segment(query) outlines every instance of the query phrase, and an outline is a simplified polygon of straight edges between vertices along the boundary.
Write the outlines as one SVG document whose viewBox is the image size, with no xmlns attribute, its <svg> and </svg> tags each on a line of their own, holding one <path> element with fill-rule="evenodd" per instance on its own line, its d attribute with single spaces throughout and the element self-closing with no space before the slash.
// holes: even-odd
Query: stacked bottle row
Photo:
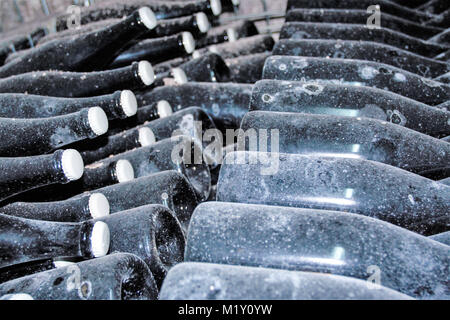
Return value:
<svg viewBox="0 0 450 320">
<path fill-rule="evenodd" d="M 448 178 L 450 121 L 449 98 L 446 26 L 437 24 L 437 6 L 409 9 L 403 3 L 381 2 L 382 27 L 369 30 L 365 24 L 369 15 L 358 1 L 289 1 L 286 21 L 277 43 L 269 36 L 259 34 L 253 22 L 244 20 L 221 26 L 218 17 L 221 11 L 234 11 L 238 1 L 135 1 L 101 3 L 81 10 L 81 28 L 69 29 L 66 17 L 57 18 L 57 32 L 42 37 L 32 49 L 10 53 L 0 71 L 0 128 L 3 135 L 0 152 L 3 169 L 0 198 L 1 240 L 0 295 L 7 299 L 326 299 L 449 299 L 449 195 Z M 7 133 L 7 123 L 15 129 Z"/>
</svg>

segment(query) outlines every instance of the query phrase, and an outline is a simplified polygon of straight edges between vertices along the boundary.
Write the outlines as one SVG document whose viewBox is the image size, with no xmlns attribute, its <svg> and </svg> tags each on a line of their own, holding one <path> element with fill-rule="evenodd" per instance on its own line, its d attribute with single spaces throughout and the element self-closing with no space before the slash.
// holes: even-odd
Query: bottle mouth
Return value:
<svg viewBox="0 0 450 320">
<path fill-rule="evenodd" d="M 173 68 L 171 71 L 172 76 L 173 76 L 176 83 L 179 84 L 184 84 L 188 82 L 188 79 L 186 73 L 180 68 Z"/>
<path fill-rule="evenodd" d="M 190 53 L 194 52 L 196 44 L 195 45 L 195 40 L 193 36 L 190 32 L 183 32 L 182 35 L 182 41 L 184 49 L 187 54 L 192 54 Z"/>
<path fill-rule="evenodd" d="M 94 225 L 92 230 L 91 239 L 91 250 L 94 257 L 100 257 L 104 256 L 108 253 L 110 244 L 110 232 L 109 228 L 107 224 L 101 221 L 97 221 Z"/>
<path fill-rule="evenodd" d="M 154 70 L 151 64 L 147 61 L 140 61 L 138 65 L 138 73 L 141 80 L 144 84 L 144 85 L 149 86 L 154 83 L 155 79 L 155 75 Z"/>
<path fill-rule="evenodd" d="M 143 127 L 138 130 L 138 140 L 142 148 L 143 147 L 144 147 L 152 145 L 156 143 L 156 138 L 153 132 L 150 128 L 146 127 Z"/>
<path fill-rule="evenodd" d="M 84 163 L 80 153 L 73 149 L 68 149 L 63 152 L 61 160 L 62 165 L 62 169 L 66 178 L 71 181 L 79 180 L 82 176 L 84 172 Z"/>
<path fill-rule="evenodd" d="M 171 106 L 168 101 L 164 100 L 162 100 L 157 103 L 157 112 L 160 118 L 164 118 L 172 115 L 173 114 L 173 110 Z"/>
<path fill-rule="evenodd" d="M 93 219 L 95 219 L 105 217 L 109 215 L 110 213 L 110 207 L 108 199 L 101 193 L 95 193 L 89 196 L 89 211 Z"/>
<path fill-rule="evenodd" d="M 134 180 L 135 176 L 134 170 L 131 164 L 128 160 L 122 159 L 118 160 L 115 166 L 115 172 L 118 183 L 128 182 L 129 181 Z"/>
<path fill-rule="evenodd" d="M 137 100 L 135 95 L 132 91 L 128 90 L 123 90 L 121 93 L 120 100 L 120 104 L 122 108 L 123 113 L 128 117 L 131 117 L 137 114 Z"/>
<path fill-rule="evenodd" d="M 206 14 L 203 12 L 201 12 L 196 14 L 196 21 L 198 28 L 201 33 L 206 33 L 210 30 L 211 26 Z"/>
<path fill-rule="evenodd" d="M 142 22 L 146 27 L 150 30 L 155 28 L 157 24 L 157 19 L 153 11 L 148 7 L 143 7 L 139 9 L 139 15 Z"/>
<path fill-rule="evenodd" d="M 88 114 L 88 119 L 89 125 L 93 133 L 97 136 L 103 135 L 104 134 L 108 131 L 109 125 L 107 116 L 105 112 L 99 107 L 93 107 L 89 109 Z"/>
<path fill-rule="evenodd" d="M 226 30 L 226 34 L 229 42 L 234 42 L 238 40 L 239 36 L 237 32 L 234 28 L 229 28 Z"/>
<path fill-rule="evenodd" d="M 210 0 L 210 5 L 212 13 L 216 16 L 219 16 L 222 12 L 222 5 L 220 0 Z"/>
</svg>

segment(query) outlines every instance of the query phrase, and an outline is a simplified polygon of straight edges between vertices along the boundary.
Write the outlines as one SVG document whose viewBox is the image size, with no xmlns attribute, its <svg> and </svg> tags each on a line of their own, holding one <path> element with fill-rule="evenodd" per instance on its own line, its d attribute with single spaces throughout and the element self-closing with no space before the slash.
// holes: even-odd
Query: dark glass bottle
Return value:
<svg viewBox="0 0 450 320">
<path fill-rule="evenodd" d="M 374 88 L 355 86 L 343 84 L 322 83 L 318 84 L 295 81 L 261 80 L 257 82 L 253 87 L 250 110 L 285 112 L 295 112 L 311 114 L 325 114 L 341 116 L 372 118 L 397 124 L 422 133 L 436 137 L 450 135 L 449 112 L 443 109 L 441 110 L 391 92 Z"/>
<path fill-rule="evenodd" d="M 247 83 L 252 84 L 262 79 L 263 73 L 263 69 L 266 61 L 271 55 L 271 53 L 259 53 L 226 60 L 226 64 L 230 70 L 230 78 L 232 82 L 239 83 Z"/>
<path fill-rule="evenodd" d="M 16 293 L 27 294 L 37 300 L 157 300 L 158 292 L 152 273 L 143 260 L 133 254 L 125 253 L 115 253 L 108 256 L 82 262 L 31 275 L 4 283 L 0 285 L 0 295 L 7 293 Z"/>
<path fill-rule="evenodd" d="M 391 46 L 370 41 L 333 40 L 305 39 L 303 40 L 281 40 L 276 44 L 272 53 L 273 55 L 288 56 L 301 56 L 348 59 L 355 59 L 364 60 L 388 64 L 393 66 L 419 75 L 423 77 L 430 78 L 438 77 L 446 72 L 450 71 L 450 65 L 446 63 L 417 55 L 408 51 Z"/>
<path fill-rule="evenodd" d="M 394 46 L 401 49 L 407 50 L 426 57 L 432 58 L 439 54 L 449 49 L 446 46 L 429 42 L 422 39 L 412 37 L 393 30 L 384 28 L 370 29 L 365 25 L 351 24 L 321 23 L 297 22 L 288 22 L 284 24 L 280 34 L 280 39 L 289 39 L 300 40 L 305 38 L 310 39 L 332 39 L 372 41 Z"/>
<path fill-rule="evenodd" d="M 202 56 L 191 60 L 180 65 L 178 68 L 184 71 L 187 77 L 187 81 L 204 82 L 227 82 L 229 79 L 230 71 L 222 57 L 217 54 L 213 53 L 209 53 Z"/>
<path fill-rule="evenodd" d="M 71 114 L 49 118 L 33 119 L 14 119 L 0 118 L 0 156 L 7 157 L 12 157 L 44 154 L 72 143 L 80 140 L 91 139 L 106 133 L 108 129 L 108 120 L 104 111 L 98 107 L 94 107 Z M 11 135 L 12 131 L 15 134 Z"/>
<path fill-rule="evenodd" d="M 159 299 L 164 300 L 386 300 L 407 300 L 412 298 L 386 287 L 378 286 L 372 288 L 373 284 L 357 279 L 337 275 L 261 268 L 204 263 L 185 262 L 177 265 L 169 271 L 161 289 Z"/>
<path fill-rule="evenodd" d="M 254 22 L 247 20 L 241 20 L 235 22 L 213 28 L 208 31 L 207 35 L 197 41 L 197 48 L 202 48 L 211 45 L 227 42 L 233 42 L 241 38 L 253 36 L 260 34 Z"/>
<path fill-rule="evenodd" d="M 29 34 L 25 35 L 21 35 L 17 36 L 17 35 L 12 36 L 5 39 L 0 42 L 0 66 L 2 66 L 8 59 L 10 55 L 14 55 L 17 52 L 23 51 L 29 48 L 33 48 L 49 31 L 45 28 L 39 28 Z"/>
<path fill-rule="evenodd" d="M 11 265 L 50 258 L 63 257 L 77 257 L 89 259 L 106 255 L 108 251 L 110 242 L 110 235 L 108 227 L 104 222 L 96 222 L 92 220 L 80 223 L 69 223 L 40 221 L 9 216 L 0 214 L 0 245 L 2 249 L 2 254 L 0 257 L 0 267 L 6 267 Z"/>
<path fill-rule="evenodd" d="M 448 299 L 450 293 L 447 285 L 450 247 L 391 224 L 364 216 L 342 212 L 255 205 L 210 202 L 202 204 L 195 210 L 189 230 L 185 257 L 185 261 L 241 265 L 333 274 L 368 280 L 367 286 L 371 287 L 378 284 L 415 298 L 426 299 Z"/>
<path fill-rule="evenodd" d="M 137 111 L 137 103 L 136 98 L 133 92 L 128 90 L 118 91 L 112 94 L 87 98 L 60 98 L 44 96 L 40 96 L 27 94 L 0 94 L 0 117 L 11 118 L 46 118 L 59 116 L 77 112 L 85 108 L 98 107 L 102 108 L 105 112 L 109 120 L 127 118 L 135 115 Z"/>
<path fill-rule="evenodd" d="M 159 288 L 168 270 L 174 265 L 182 261 L 184 253 L 185 241 L 183 233 L 180 224 L 171 211 L 162 205 L 148 205 L 115 214 L 94 221 L 101 221 L 107 224 L 111 233 L 111 243 L 110 248 L 111 252 L 126 252 L 134 254 L 141 258 L 149 267 L 152 272 L 158 287 Z"/>
<path fill-rule="evenodd" d="M 125 19 L 114 25 L 108 26 L 102 29 L 71 39 L 54 40 L 38 47 L 32 50 L 18 59 L 14 60 L 0 68 L 0 78 L 36 71 L 54 70 L 69 71 L 76 71 L 80 72 L 87 71 L 99 70 L 103 67 L 109 65 L 120 52 L 131 40 L 152 29 L 156 26 L 157 22 L 153 12 L 148 7 L 143 7 Z"/>
<path fill-rule="evenodd" d="M 4 79 L 0 79 L 0 93 L 24 93 L 38 95 L 58 97 L 87 97 L 105 94 L 109 94 L 117 90 L 146 88 L 154 83 L 155 79 L 153 69 L 150 63 L 146 61 L 135 62 L 130 66 L 111 70 L 85 73 L 77 72 L 47 71 L 40 71 L 22 74 L 10 77 Z"/>
<path fill-rule="evenodd" d="M 0 172 L 3 172 L 0 176 L 0 202 L 14 195 L 36 188 L 56 183 L 63 184 L 80 179 L 82 177 L 84 169 L 83 161 L 80 154 L 75 150 L 58 150 L 52 155 L 44 155 L 31 157 L 17 158 L 0 158 Z"/>
<path fill-rule="evenodd" d="M 386 221 L 416 232 L 427 235 L 447 231 L 450 226 L 449 205 L 450 187 L 401 169 L 377 162 L 353 158 L 341 158 L 329 156 L 319 156 L 290 154 L 237 152 L 228 154 L 221 169 L 218 185 L 217 200 L 221 201 L 276 205 L 352 212 Z M 236 177 L 240 177 L 238 187 L 234 182 Z"/>
<path fill-rule="evenodd" d="M 428 79 L 398 68 L 390 66 L 386 64 L 360 60 L 352 60 L 328 58 L 302 57 L 278 56 L 272 56 L 267 59 L 264 68 L 263 79 L 290 80 L 303 80 L 316 83 L 332 83 L 381 88 L 430 105 L 437 105 L 450 99 L 450 86 L 439 82 Z"/>
<path fill-rule="evenodd" d="M 180 110 L 196 106 L 201 108 L 211 117 L 218 128 L 225 133 L 225 129 L 239 128 L 242 118 L 248 111 L 252 89 L 252 86 L 248 84 L 222 83 L 204 83 L 196 82 L 179 85 L 162 86 L 136 96 L 140 105 L 152 105 L 161 100 L 164 99 L 171 105 L 174 110 Z"/>
<path fill-rule="evenodd" d="M 108 199 L 101 193 L 97 192 L 90 194 L 84 194 L 76 199 L 70 199 L 62 201 L 52 202 L 37 202 L 33 203 L 29 202 L 17 202 L 9 204 L 0 208 L 0 213 L 29 219 L 60 222 L 80 222 L 109 215 L 110 211 L 110 207 Z"/>
</svg>

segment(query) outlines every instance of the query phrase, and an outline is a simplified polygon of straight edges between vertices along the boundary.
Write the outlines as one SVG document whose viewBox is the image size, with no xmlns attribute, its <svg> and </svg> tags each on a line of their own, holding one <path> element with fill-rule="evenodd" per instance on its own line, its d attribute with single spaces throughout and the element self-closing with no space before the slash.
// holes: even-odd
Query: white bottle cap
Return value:
<svg viewBox="0 0 450 320">
<path fill-rule="evenodd" d="M 173 114 L 173 111 L 171 105 L 166 100 L 162 100 L 157 103 L 157 111 L 160 118 L 164 118 L 169 116 Z"/>
<path fill-rule="evenodd" d="M 219 16 L 222 12 L 222 5 L 220 0 L 210 0 L 210 5 L 212 13 L 216 16 Z"/>
<path fill-rule="evenodd" d="M 23 301 L 28 300 L 34 300 L 32 296 L 28 294 L 22 293 L 19 293 L 15 294 L 8 294 L 1 297 L 0 296 L 0 300 L 19 300 Z"/>
<path fill-rule="evenodd" d="M 210 30 L 211 26 L 206 14 L 204 12 L 200 12 L 196 14 L 196 21 L 198 28 L 201 33 L 206 33 Z"/>
<path fill-rule="evenodd" d="M 187 54 L 192 54 L 190 53 L 194 52 L 196 44 L 195 45 L 195 40 L 193 36 L 190 32 L 183 32 L 182 34 L 182 38 L 183 46 Z"/>
<path fill-rule="evenodd" d="M 120 104 L 124 113 L 127 117 L 131 117 L 135 115 L 137 112 L 137 100 L 135 95 L 132 91 L 128 90 L 124 90 L 121 92 L 120 103 Z"/>
<path fill-rule="evenodd" d="M 238 0 L 231 0 L 232 4 L 235 6 L 239 6 L 240 5 L 240 1 Z"/>
<path fill-rule="evenodd" d="M 101 193 L 95 193 L 89 196 L 89 211 L 93 219 L 95 219 L 107 216 L 110 214 L 110 207 L 108 199 Z"/>
<path fill-rule="evenodd" d="M 180 84 L 184 84 L 188 82 L 187 76 L 185 72 L 180 68 L 173 68 L 171 71 L 172 75 L 177 83 Z"/>
<path fill-rule="evenodd" d="M 195 59 L 201 57 L 201 55 L 200 51 L 197 50 L 192 53 L 192 58 Z"/>
<path fill-rule="evenodd" d="M 233 28 L 228 28 L 226 31 L 228 39 L 229 42 L 233 42 L 237 41 L 239 37 L 237 31 Z"/>
<path fill-rule="evenodd" d="M 155 80 L 155 76 L 153 68 L 151 64 L 147 61 L 140 61 L 138 67 L 138 73 L 140 77 L 142 82 L 147 86 L 150 86 Z"/>
<path fill-rule="evenodd" d="M 118 183 L 127 182 L 132 180 L 135 178 L 134 171 L 134 170 L 131 164 L 128 160 L 122 159 L 117 161 L 115 168 L 116 175 L 118 182 Z"/>
<path fill-rule="evenodd" d="M 66 177 L 69 181 L 73 181 L 77 180 L 81 178 L 84 172 L 84 163 L 80 153 L 73 149 L 68 149 L 63 152 L 61 160 L 62 166 L 63 171 Z"/>
<path fill-rule="evenodd" d="M 219 54 L 219 49 L 218 51 L 217 46 L 213 45 L 212 45 L 208 47 L 208 50 L 209 52 Z"/>
<path fill-rule="evenodd" d="M 148 7 L 143 7 L 139 9 L 139 12 L 140 18 L 144 25 L 150 30 L 155 28 L 157 24 L 157 19 L 153 11 Z"/>
<path fill-rule="evenodd" d="M 108 130 L 109 126 L 108 119 L 106 113 L 99 107 L 93 107 L 89 109 L 88 114 L 88 120 L 91 130 L 98 136 L 105 134 Z"/>
<path fill-rule="evenodd" d="M 53 261 L 53 264 L 55 268 L 60 268 L 70 266 L 75 264 L 74 262 L 68 261 Z"/>
<path fill-rule="evenodd" d="M 143 127 L 138 130 L 139 136 L 138 140 L 142 147 L 153 145 L 156 141 L 155 135 L 151 129 L 147 127 Z"/>
<path fill-rule="evenodd" d="M 94 257 L 100 257 L 105 256 L 108 252 L 110 244 L 110 232 L 109 228 L 107 224 L 101 221 L 97 221 L 94 225 L 92 230 L 91 241 L 91 250 Z"/>
</svg>

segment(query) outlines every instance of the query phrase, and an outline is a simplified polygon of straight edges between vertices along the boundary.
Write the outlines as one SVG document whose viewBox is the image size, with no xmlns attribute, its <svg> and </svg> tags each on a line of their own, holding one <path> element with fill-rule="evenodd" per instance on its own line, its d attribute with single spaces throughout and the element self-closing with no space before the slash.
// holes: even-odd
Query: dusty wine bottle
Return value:
<svg viewBox="0 0 450 320">
<path fill-rule="evenodd" d="M 37 119 L 14 119 L 0 118 L 0 156 L 9 157 L 44 154 L 67 145 L 74 142 L 90 138 L 91 139 L 106 133 L 108 129 L 108 120 L 104 111 L 98 107 L 84 109 L 75 113 L 56 117 Z M 11 132 L 16 133 L 11 136 Z"/>
<path fill-rule="evenodd" d="M 103 167 L 107 167 L 113 163 L 117 163 L 120 160 L 128 160 L 134 169 L 135 177 L 142 177 L 162 171 L 173 170 L 180 172 L 186 177 L 193 186 L 197 194 L 201 200 L 207 199 L 210 191 L 211 183 L 209 168 L 202 154 L 202 148 L 197 141 L 190 137 L 180 135 L 175 137 L 162 140 L 150 146 L 143 147 L 107 158 L 100 162 Z M 100 164 L 92 163 L 92 168 Z"/>
<path fill-rule="evenodd" d="M 45 36 L 49 31 L 45 28 L 39 28 L 27 35 L 14 35 L 5 39 L 0 42 L 0 67 L 8 60 L 9 56 L 14 55 L 16 52 L 25 51 L 26 49 L 34 47 L 41 38 Z"/>
<path fill-rule="evenodd" d="M 450 246 L 450 231 L 449 231 L 442 233 L 431 236 L 428 237 L 428 238 L 439 242 L 444 244 L 448 246 Z"/>
<path fill-rule="evenodd" d="M 426 299 L 446 299 L 450 294 L 448 287 L 449 247 L 407 230 L 382 221 L 359 215 L 342 212 L 255 205 L 209 202 L 200 205 L 195 211 L 191 221 L 185 255 L 185 261 L 241 265 L 323 273 L 329 273 L 367 280 L 366 285 L 370 287 L 376 283 L 415 298 Z"/>
<path fill-rule="evenodd" d="M 61 98 L 23 94 L 0 94 L 0 117 L 9 118 L 45 118 L 59 116 L 77 112 L 85 108 L 98 107 L 102 108 L 105 112 L 109 120 L 127 118 L 135 115 L 137 111 L 137 103 L 136 98 L 133 92 L 129 90 L 117 91 L 112 94 L 87 98 Z"/>
<path fill-rule="evenodd" d="M 205 263 L 186 262 L 177 265 L 170 270 L 162 285 L 159 300 L 336 300 L 408 300 L 413 298 L 393 290 L 357 279 L 336 275 L 262 268 Z M 238 286 L 241 290 L 235 290 Z"/>
<path fill-rule="evenodd" d="M 430 105 L 437 105 L 450 99 L 450 86 L 443 83 L 424 78 L 404 70 L 381 63 L 359 60 L 353 60 L 329 58 L 301 57 L 281 56 L 272 56 L 267 59 L 264 67 L 263 78 L 267 79 L 286 80 L 302 80 L 320 83 L 329 83 L 350 84 L 355 85 L 381 88 Z"/>
<path fill-rule="evenodd" d="M 177 33 L 186 32 L 190 32 L 195 38 L 199 38 L 207 33 L 211 27 L 210 22 L 207 16 L 204 12 L 199 12 L 192 15 L 169 19 L 161 20 L 158 21 L 158 25 L 151 31 L 146 34 L 148 34 L 152 34 L 156 36 L 161 37 L 172 35 Z M 142 36 L 145 37 L 149 37 L 146 35 Z"/>
<path fill-rule="evenodd" d="M 187 81 L 204 82 L 227 82 L 229 78 L 230 71 L 222 57 L 217 54 L 213 53 L 209 53 L 207 54 L 182 64 L 177 68 L 183 70 L 187 77 Z M 181 83 L 181 81 L 177 81 Z"/>
<path fill-rule="evenodd" d="M 157 22 L 153 12 L 148 7 L 143 7 L 124 20 L 116 24 L 94 32 L 86 34 L 74 39 L 62 40 L 55 40 L 31 50 L 29 53 L 14 60 L 0 68 L 0 78 L 36 71 L 54 70 L 69 71 L 76 71 L 80 72 L 98 70 L 105 66 L 108 66 L 120 52 L 131 40 L 152 29 L 156 26 Z"/>
<path fill-rule="evenodd" d="M 93 258 L 103 256 L 107 254 L 109 247 L 109 230 L 107 225 L 102 222 L 95 222 L 92 220 L 80 223 L 69 223 L 40 221 L 9 216 L 0 214 L 0 228 L 1 232 L 0 243 L 3 253 L 0 257 L 0 267 L 5 267 L 20 263 L 51 258 L 62 257 L 68 257 Z"/>
<path fill-rule="evenodd" d="M 60 222 L 81 222 L 109 215 L 110 211 L 110 207 L 108 199 L 101 193 L 97 192 L 90 194 L 83 194 L 77 199 L 71 199 L 63 201 L 51 202 L 38 202 L 34 203 L 26 202 L 17 202 L 9 204 L 0 208 L 0 213 L 29 219 Z"/>
<path fill-rule="evenodd" d="M 195 208 L 198 204 L 197 197 L 194 189 L 188 181 L 181 173 L 174 171 L 165 171 L 153 174 L 127 182 L 113 185 L 102 188 L 94 191 L 98 193 L 104 194 L 109 201 L 109 206 L 111 214 L 151 204 L 160 204 L 165 206 L 174 212 L 182 227 L 184 232 L 186 232 L 192 214 Z M 83 196 L 83 194 L 72 199 L 79 201 Z"/>
<path fill-rule="evenodd" d="M 195 48 L 195 40 L 190 32 L 182 32 L 182 33 L 160 38 L 147 39 L 139 42 L 120 54 L 112 63 L 109 67 L 116 68 L 128 65 L 136 61 L 143 60 L 147 60 L 153 64 L 161 62 L 194 52 Z"/>
<path fill-rule="evenodd" d="M 17 194 L 40 187 L 52 184 L 63 184 L 80 179 L 83 175 L 84 169 L 83 161 L 80 154 L 75 150 L 70 149 L 68 150 L 59 150 L 51 155 L 44 155 L 31 157 L 15 158 L 0 158 L 0 172 L 3 172 L 0 176 L 0 202 Z"/>
<path fill-rule="evenodd" d="M 58 97 L 87 97 L 104 94 L 109 94 L 117 90 L 134 89 L 144 88 L 152 85 L 155 80 L 155 76 L 151 64 L 145 60 L 139 62 L 135 62 L 130 66 L 111 70 L 85 73 L 79 72 L 47 71 L 38 71 L 9 77 L 0 80 L 0 93 L 24 93 L 38 95 Z"/>
<path fill-rule="evenodd" d="M 252 84 L 262 79 L 263 73 L 263 69 L 266 61 L 271 55 L 271 53 L 259 53 L 230 59 L 226 59 L 226 63 L 230 71 L 230 78 L 232 82 L 239 83 L 245 83 Z"/>
<path fill-rule="evenodd" d="M 328 156 L 358 158 L 385 163 L 415 173 L 442 168 L 450 164 L 450 144 L 446 142 L 391 123 L 373 119 L 363 118 L 355 118 L 332 115 L 324 115 L 278 112 L 253 111 L 246 114 L 242 121 L 241 130 L 238 141 L 245 141 L 245 136 L 252 130 L 259 132 L 277 129 L 278 145 L 275 151 L 268 148 L 267 152 L 275 152 L 321 156 Z M 245 150 L 256 151 L 263 147 L 260 142 L 250 138 L 245 144 Z M 422 149 L 425 144 L 427 146 L 426 150 Z"/>
<path fill-rule="evenodd" d="M 232 23 L 212 28 L 208 31 L 207 35 L 202 38 L 198 39 L 197 44 L 197 48 L 202 48 L 211 45 L 227 42 L 234 42 L 239 39 L 242 38 L 258 35 L 259 32 L 254 22 L 247 20 L 241 20 Z"/>
<path fill-rule="evenodd" d="M 116 253 L 107 256 L 62 267 L 28 276 L 7 282 L 0 285 L 0 295 L 4 293 L 14 293 L 18 292 L 27 294 L 38 300 L 156 300 L 158 293 L 155 281 L 150 270 L 142 259 L 132 254 L 126 253 Z"/>
<path fill-rule="evenodd" d="M 221 169 L 218 185 L 217 200 L 222 201 L 287 206 L 351 212 L 376 218 L 425 235 L 447 231 L 450 225 L 448 196 L 450 192 L 450 187 L 401 169 L 377 162 L 353 158 L 340 158 L 329 156 L 308 156 L 293 154 L 245 152 L 227 154 Z M 237 176 L 241 177 L 239 188 L 233 182 Z"/>
<path fill-rule="evenodd" d="M 361 24 L 366 25 L 369 15 L 366 9 L 362 10 L 354 9 L 306 9 L 295 9 L 291 10 L 286 13 L 286 22 L 310 22 L 343 23 Z M 443 28 L 428 26 L 421 24 L 383 12 L 380 22 L 381 27 L 390 29 L 407 34 L 413 37 L 417 37 L 426 40 L 443 31 Z"/>
<path fill-rule="evenodd" d="M 407 50 L 426 57 L 432 58 L 439 54 L 448 50 L 448 46 L 428 42 L 422 39 L 412 37 L 389 29 L 383 28 L 369 29 L 366 25 L 350 24 L 322 23 L 296 22 L 288 22 L 283 25 L 280 35 L 280 39 L 293 39 L 298 40 L 306 38 L 311 39 L 331 39 L 372 41 L 387 44 L 402 49 Z"/>
<path fill-rule="evenodd" d="M 282 56 L 303 56 L 328 58 L 353 59 L 364 60 L 388 64 L 395 67 L 417 74 L 423 77 L 430 78 L 438 77 L 446 72 L 450 71 L 450 65 L 446 63 L 421 56 L 412 53 L 392 46 L 369 41 L 333 40 L 303 39 L 305 40 L 280 40 L 275 46 L 272 54 Z"/>
<path fill-rule="evenodd" d="M 356 9 L 367 10 L 367 8 L 374 5 L 373 1 L 369 0 L 349 0 L 345 1 L 333 0 L 316 0 L 312 1 L 308 0 L 288 0 L 286 12 L 292 9 L 307 8 L 317 8 L 326 9 L 330 8 L 335 9 Z M 419 23 L 426 22 L 434 16 L 431 14 L 411 9 L 407 7 L 398 5 L 392 2 L 384 0 L 379 0 L 376 4 L 381 12 L 386 13 L 417 22 Z"/>
<path fill-rule="evenodd" d="M 167 208 L 161 205 L 148 205 L 114 214 L 106 217 L 95 220 L 96 221 L 101 221 L 107 224 L 111 232 L 111 243 L 110 248 L 111 252 L 126 252 L 134 254 L 141 258 L 148 265 L 154 276 L 158 289 L 168 270 L 174 265 L 182 261 L 184 253 L 185 241 L 183 233 L 180 224 L 171 211 Z"/>
<path fill-rule="evenodd" d="M 167 100 L 174 110 L 181 110 L 196 106 L 201 108 L 212 118 L 215 125 L 225 133 L 225 129 L 239 128 L 242 118 L 248 111 L 252 90 L 252 86 L 248 84 L 222 83 L 188 83 L 180 85 L 175 85 L 159 87 L 136 96 L 140 105 L 148 105 L 153 104 L 163 99 Z"/>
<path fill-rule="evenodd" d="M 295 81 L 262 80 L 254 84 L 249 111 L 262 110 L 260 111 L 294 112 L 313 114 L 325 114 L 341 116 L 372 118 L 390 122 L 435 137 L 442 137 L 450 134 L 450 113 L 443 109 L 441 110 L 391 92 L 374 88 L 340 84 L 324 83 L 318 84 Z"/>
</svg>

